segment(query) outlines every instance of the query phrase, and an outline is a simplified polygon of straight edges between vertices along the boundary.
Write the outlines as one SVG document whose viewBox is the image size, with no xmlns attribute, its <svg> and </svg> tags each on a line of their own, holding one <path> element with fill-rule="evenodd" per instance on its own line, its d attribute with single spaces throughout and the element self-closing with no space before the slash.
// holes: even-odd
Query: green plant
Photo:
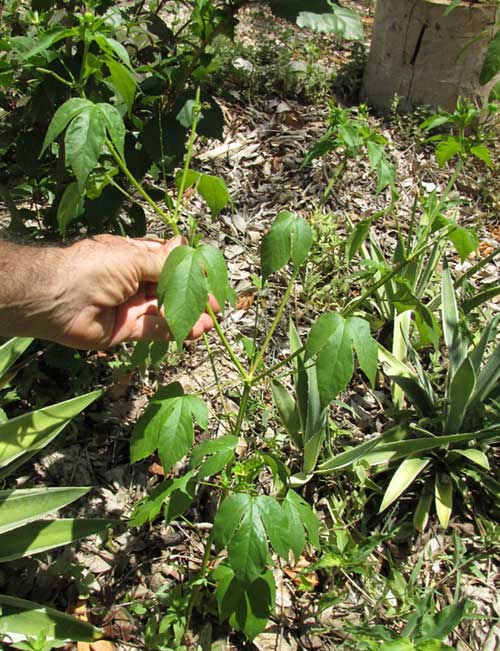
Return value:
<svg viewBox="0 0 500 651">
<path fill-rule="evenodd" d="M 105 0 L 90 0 L 67 5 L 59 0 L 21 4 L 16 0 L 9 0 L 2 12 L 0 51 L 0 195 L 11 214 L 11 228 L 24 231 L 27 219 L 36 220 L 36 229 L 58 230 L 62 234 L 83 224 L 91 232 L 106 230 L 133 235 L 143 235 L 146 227 L 145 211 L 135 198 L 137 193 L 145 198 L 140 189 L 124 171 L 128 168 L 140 182 L 148 172 L 162 187 L 147 183 L 155 200 L 170 206 L 165 189 L 184 155 L 190 126 L 189 111 L 194 99 L 193 85 L 202 83 L 209 73 L 215 54 L 210 44 L 222 33 L 232 38 L 237 12 L 248 0 L 200 0 L 175 3 L 166 21 L 159 15 L 164 3 L 129 3 L 120 6 Z M 352 37 L 352 12 L 320 0 L 313 4 L 297 2 L 290 6 L 280 0 L 270 2 L 274 14 L 293 21 L 303 15 L 302 8 L 321 13 L 322 27 Z M 222 138 L 223 112 L 210 94 L 202 93 L 204 109 L 198 124 L 199 133 L 205 137 Z M 57 116 L 67 124 L 52 131 L 53 138 L 42 144 L 49 120 L 63 105 L 67 107 Z M 19 201 L 30 201 L 32 208 L 18 208 Z M 116 158 L 106 139 L 106 134 L 121 159 Z M 60 133 L 68 125 L 65 139 Z M 329 16 L 336 18 L 327 26 Z M 125 120 L 127 138 L 121 120 Z"/>
<path fill-rule="evenodd" d="M 79 539 L 102 531 L 111 524 L 109 520 L 95 519 L 46 519 L 60 509 L 80 498 L 89 491 L 88 487 L 26 488 L 6 488 L 0 491 L 0 562 L 6 562 L 68 544 Z M 24 463 L 56 438 L 74 417 L 101 395 L 101 390 L 0 422 L 0 478 L 4 482 Z M 51 647 L 60 645 L 68 639 L 91 641 L 104 637 L 101 631 L 87 624 L 53 609 L 12 596 L 0 595 L 0 634 L 3 640 L 16 642 L 31 637 L 35 640 L 43 632 L 41 643 L 50 640 Z M 9 370 L 31 343 L 31 338 L 14 338 L 0 346 L 0 387 L 9 381 Z"/>
<path fill-rule="evenodd" d="M 388 186 L 395 193 L 394 183 L 396 172 L 394 167 L 388 160 L 384 150 L 386 139 L 378 132 L 370 126 L 367 106 L 363 105 L 352 109 L 346 109 L 331 103 L 328 118 L 328 127 L 324 135 L 315 143 L 306 156 L 301 167 L 309 165 L 314 160 L 340 148 L 343 153 L 323 194 L 323 202 L 327 199 L 337 181 L 344 171 L 350 159 L 357 158 L 364 149 L 370 162 L 371 173 L 376 171 L 377 177 L 377 194 Z"/>
<path fill-rule="evenodd" d="M 418 354 L 407 340 L 406 344 L 410 363 L 406 364 L 379 345 L 379 355 L 388 376 L 401 390 L 402 399 L 409 402 L 411 411 L 401 410 L 397 427 L 349 452 L 345 452 L 319 466 L 320 472 L 327 472 L 359 462 L 381 468 L 381 472 L 394 471 L 383 496 L 380 511 L 387 509 L 417 480 L 422 484 L 422 492 L 413 517 L 415 528 L 422 530 L 426 528 L 433 500 L 440 525 L 446 529 L 452 513 L 454 494 L 458 493 L 467 505 L 470 501 L 471 483 L 496 500 L 499 494 L 499 484 L 490 474 L 489 449 L 499 440 L 498 407 L 493 399 L 497 396 L 500 373 L 500 348 L 494 344 L 499 318 L 492 318 L 471 347 L 468 339 L 472 334 L 463 332 L 465 323 L 460 320 L 451 274 L 445 262 L 443 273 L 441 299 L 443 332 L 448 355 L 445 379 L 426 370 Z"/>
</svg>

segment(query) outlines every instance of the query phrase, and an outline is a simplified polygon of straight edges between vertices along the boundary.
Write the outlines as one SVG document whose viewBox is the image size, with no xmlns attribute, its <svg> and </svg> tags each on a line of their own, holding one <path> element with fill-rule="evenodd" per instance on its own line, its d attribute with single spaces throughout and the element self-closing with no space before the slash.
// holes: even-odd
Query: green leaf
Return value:
<svg viewBox="0 0 500 651">
<path fill-rule="evenodd" d="M 118 94 L 127 108 L 127 111 L 130 116 L 134 101 L 137 87 L 137 82 L 135 77 L 131 71 L 126 66 L 121 63 L 111 59 L 107 59 L 106 64 L 110 73 L 110 84 Z"/>
<path fill-rule="evenodd" d="M 440 167 L 442 167 L 452 158 L 457 154 L 463 152 L 463 147 L 461 142 L 454 136 L 450 136 L 443 140 L 437 145 L 435 153 Z"/>
<path fill-rule="evenodd" d="M 457 454 L 471 461 L 475 464 L 487 470 L 490 470 L 490 465 L 487 457 L 485 453 L 480 450 L 474 449 L 455 449 L 451 452 L 454 454 Z"/>
<path fill-rule="evenodd" d="M 480 339 L 477 345 L 472 350 L 469 356 L 476 375 L 478 374 L 482 366 L 487 348 L 491 340 L 495 338 L 500 320 L 500 315 L 498 315 L 490 320 L 488 324 L 484 328 Z"/>
<path fill-rule="evenodd" d="M 442 302 L 442 312 L 443 332 L 445 341 L 448 351 L 450 362 L 450 378 L 451 380 L 467 355 L 467 344 L 460 331 L 459 324 L 459 315 L 456 301 L 455 290 L 446 258 L 444 260 L 442 276 L 442 290 L 441 294 Z"/>
<path fill-rule="evenodd" d="M 449 401 L 449 408 L 448 415 L 445 427 L 445 432 L 449 434 L 454 434 L 459 432 L 473 392 L 476 384 L 476 375 L 471 361 L 469 357 L 466 357 L 455 374 L 450 384 L 448 393 Z"/>
<path fill-rule="evenodd" d="M 289 489 L 282 503 L 282 507 L 289 523 L 289 530 L 294 533 L 289 542 L 292 551 L 297 561 L 305 545 L 306 538 L 305 532 L 311 543 L 316 549 L 320 549 L 319 530 L 320 524 L 317 516 L 308 503 L 293 490 Z"/>
<path fill-rule="evenodd" d="M 299 27 L 312 29 L 312 30 L 325 33 L 332 33 L 344 39 L 362 41 L 364 40 L 364 33 L 362 21 L 358 13 L 354 10 L 338 6 L 331 6 L 331 13 L 325 14 L 319 14 L 308 11 L 300 12 L 297 21 Z"/>
<path fill-rule="evenodd" d="M 354 257 L 362 245 L 368 235 L 372 219 L 373 218 L 369 218 L 360 222 L 359 222 L 350 234 L 346 246 L 346 254 L 347 264 L 351 264 Z"/>
<path fill-rule="evenodd" d="M 195 477 L 195 471 L 193 470 L 179 477 L 163 481 L 154 488 L 150 494 L 138 503 L 135 507 L 129 522 L 130 526 L 140 527 L 147 522 L 152 522 L 159 514 L 169 497 L 179 494 L 185 497 L 189 502 L 188 507 L 192 500 L 192 490 Z M 172 508 L 167 512 L 167 517 L 172 514 Z M 168 504 L 167 510 L 170 505 Z"/>
<path fill-rule="evenodd" d="M 372 386 L 374 387 L 378 361 L 378 347 L 376 342 L 371 335 L 369 322 L 358 317 L 350 317 L 345 321 L 361 368 L 366 375 Z"/>
<path fill-rule="evenodd" d="M 26 452 L 35 449 L 39 450 L 47 442 L 49 437 L 53 437 L 55 433 L 59 433 L 70 421 L 74 417 L 94 401 L 102 395 L 102 391 L 98 390 L 57 404 L 48 406 L 36 411 L 24 414 L 0 424 L 0 467 L 5 466 L 13 461 Z"/>
<path fill-rule="evenodd" d="M 426 528 L 428 521 L 433 497 L 433 493 L 429 486 L 425 485 L 420 496 L 413 518 L 413 524 L 416 530 L 422 533 Z"/>
<path fill-rule="evenodd" d="M 230 461 L 234 458 L 235 450 L 239 440 L 237 436 L 227 435 L 214 440 L 206 440 L 199 444 L 193 451 L 190 461 L 190 467 L 200 466 L 197 475 L 201 478 L 212 476 L 217 474 L 223 470 Z M 206 458 L 202 461 L 205 456 Z"/>
<path fill-rule="evenodd" d="M 169 400 L 176 397 L 183 396 L 184 392 L 182 386 L 177 381 L 159 389 L 149 402 L 145 410 L 136 423 L 131 436 L 130 451 L 131 461 L 136 462 L 151 455 L 157 449 L 160 435 L 164 422 L 167 417 L 171 404 Z"/>
<path fill-rule="evenodd" d="M 500 70 L 500 30 L 497 30 L 494 36 L 488 46 L 480 75 L 480 83 L 484 85 L 491 81 L 497 74 Z"/>
<path fill-rule="evenodd" d="M 429 613 L 423 617 L 420 627 L 420 632 L 422 641 L 433 639 L 441 640 L 449 635 L 453 632 L 463 619 L 465 615 L 467 605 L 465 601 L 461 601 L 442 608 L 442 610 L 434 616 Z"/>
<path fill-rule="evenodd" d="M 354 370 L 353 361 L 351 333 L 343 317 L 337 314 L 323 314 L 316 322 L 311 329 L 305 345 L 306 351 L 306 360 L 317 354 L 316 369 L 321 403 L 326 406 L 344 389 L 351 378 Z"/>
<path fill-rule="evenodd" d="M 62 487 L 44 488 L 34 488 L 0 491 L 0 534 L 4 533 L 33 521 L 59 509 L 78 499 L 89 491 L 89 487 Z"/>
<path fill-rule="evenodd" d="M 220 177 L 197 172 L 193 170 L 188 170 L 186 180 L 186 188 L 194 186 L 201 196 L 206 202 L 210 209 L 213 217 L 217 216 L 227 205 L 231 200 L 230 196 L 225 183 Z M 176 175 L 176 183 L 178 188 L 180 188 L 183 175 L 183 171 L 181 169 Z"/>
<path fill-rule="evenodd" d="M 448 525 L 452 510 L 453 502 L 453 488 L 451 479 L 449 475 L 445 473 L 441 474 L 437 473 L 435 479 L 435 500 L 436 510 L 440 524 L 445 530 Z"/>
<path fill-rule="evenodd" d="M 92 104 L 89 100 L 80 98 L 71 98 L 58 108 L 51 120 L 44 141 L 40 155 L 41 156 L 49 145 L 62 133 L 72 119 L 85 109 L 88 109 Z"/>
<path fill-rule="evenodd" d="M 290 528 L 285 512 L 279 503 L 274 497 L 261 495 L 256 498 L 256 504 L 262 521 L 264 525 L 270 542 L 274 551 L 286 561 L 288 561 L 290 548 L 291 550 L 291 540 L 295 534 L 294 530 Z"/>
<path fill-rule="evenodd" d="M 282 423 L 293 442 L 300 451 L 303 447 L 303 442 L 300 433 L 300 419 L 297 406 L 293 399 L 278 380 L 273 380 L 271 387 L 274 401 L 278 410 L 279 416 Z"/>
<path fill-rule="evenodd" d="M 380 513 L 390 506 L 405 491 L 428 464 L 431 459 L 425 458 L 411 458 L 403 461 L 394 474 L 386 490 L 381 504 L 379 510 Z"/>
<path fill-rule="evenodd" d="M 103 114 L 98 105 L 91 104 L 78 113 L 72 120 L 66 131 L 65 138 L 65 144 L 66 162 L 73 170 L 80 188 L 83 189 L 90 173 L 96 166 L 104 146 L 106 131 L 106 123 L 103 118 Z"/>
<path fill-rule="evenodd" d="M 102 51 L 109 55 L 109 56 L 116 55 L 124 64 L 130 68 L 131 66 L 130 58 L 127 49 L 117 40 L 100 34 L 96 34 L 95 39 Z"/>
<path fill-rule="evenodd" d="M 57 214 L 57 220 L 60 233 L 64 236 L 68 225 L 83 213 L 84 207 L 84 200 L 85 196 L 80 189 L 77 183 L 73 182 L 66 187 L 58 207 Z"/>
<path fill-rule="evenodd" d="M 367 454 L 380 442 L 381 438 L 378 436 L 372 439 L 331 457 L 318 466 L 316 474 L 326 474 L 345 468 L 352 466 L 357 461 L 363 458 Z"/>
<path fill-rule="evenodd" d="M 244 583 L 251 583 L 259 577 L 265 570 L 269 558 L 266 534 L 255 497 L 242 493 L 236 493 L 224 499 L 216 515 L 214 525 L 214 537 L 216 544 L 220 547 L 227 547 L 228 555 L 228 563 L 239 580 Z"/>
<path fill-rule="evenodd" d="M 473 156 L 482 161 L 489 167 L 492 168 L 494 167 L 493 161 L 492 161 L 490 152 L 487 146 L 483 144 L 479 145 L 471 146 L 470 152 Z"/>
<path fill-rule="evenodd" d="M 204 271 L 207 279 L 208 292 L 215 297 L 222 313 L 224 312 L 225 304 L 227 300 L 230 287 L 226 262 L 222 253 L 217 247 L 209 245 L 203 245 L 196 249 L 196 255 L 200 264 Z"/>
<path fill-rule="evenodd" d="M 34 338 L 22 337 L 14 337 L 0 346 L 0 387 L 1 385 L 2 377 L 15 362 L 30 345 Z"/>
<path fill-rule="evenodd" d="M 500 345 L 497 345 L 493 352 L 480 372 L 477 378 L 476 388 L 471 403 L 476 406 L 485 402 L 490 394 L 497 386 L 500 376 Z"/>
<path fill-rule="evenodd" d="M 108 520 L 98 519 L 59 519 L 53 520 L 32 522 L 0 535 L 0 562 L 4 562 L 43 552 L 58 546 L 66 545 L 72 542 L 99 532 L 110 526 L 112 522 Z"/>
<path fill-rule="evenodd" d="M 264 630 L 269 618 L 274 613 L 275 601 L 275 584 L 272 572 L 268 570 L 247 586 L 238 581 L 232 569 L 224 564 L 220 564 L 211 576 L 217 583 L 215 594 L 221 621 L 230 617 L 230 625 L 235 629 L 243 632 L 250 641 Z"/>
<path fill-rule="evenodd" d="M 47 639 L 61 642 L 72 641 L 93 642 L 105 637 L 102 631 L 83 621 L 49 607 L 19 598 L 0 594 L 0 606 L 2 614 L 0 618 L 0 635 L 23 635 L 27 637 L 37 637 L 43 631 Z"/>
<path fill-rule="evenodd" d="M 389 162 L 384 155 L 379 161 L 377 167 L 377 183 L 376 194 L 380 194 L 386 187 L 390 187 L 394 190 L 395 186 L 396 174 L 396 168 Z"/>
<path fill-rule="evenodd" d="M 41 34 L 37 33 L 37 38 L 32 40 L 33 45 L 26 50 L 20 48 L 21 58 L 23 62 L 28 60 L 50 48 L 54 44 L 66 38 L 77 34 L 77 29 L 63 29 L 60 27 L 56 27 Z M 23 37 L 13 37 L 12 42 L 15 50 L 16 49 L 16 45 L 22 43 L 21 38 Z"/>
<path fill-rule="evenodd" d="M 189 451 L 193 445 L 194 437 L 193 419 L 204 429 L 208 426 L 208 409 L 206 403 L 196 396 L 184 395 L 166 400 L 168 406 L 165 412 L 165 418 L 160 428 L 158 440 L 158 453 L 165 471 L 169 470 L 176 462 L 181 460 Z"/>
<path fill-rule="evenodd" d="M 444 16 L 446 16 L 459 6 L 461 4 L 462 0 L 451 0 L 451 1 L 448 7 L 447 6 L 444 12 Z"/>
<path fill-rule="evenodd" d="M 487 284 L 483 285 L 483 289 L 470 298 L 463 301 L 462 308 L 465 314 L 469 314 L 473 310 L 479 306 L 500 294 L 500 284 L 497 282 Z"/>
<path fill-rule="evenodd" d="M 291 258 L 296 270 L 306 261 L 312 242 L 312 232 L 308 223 L 289 211 L 282 211 L 276 218 L 271 227 L 262 240 L 261 255 L 261 267 L 264 280 L 287 264 Z"/>
<path fill-rule="evenodd" d="M 450 241 L 452 241 L 459 255 L 462 262 L 474 251 L 478 250 L 479 242 L 477 235 L 473 229 L 465 228 L 460 226 L 456 226 L 449 236 Z"/>
<path fill-rule="evenodd" d="M 168 325 L 179 347 L 181 347 L 189 332 L 205 309 L 208 298 L 208 290 L 206 278 L 199 261 L 199 257 L 193 248 L 186 246 L 178 246 L 169 255 L 161 273 L 158 285 L 158 302 L 164 307 L 165 315 Z"/>
<path fill-rule="evenodd" d="M 125 124 L 121 115 L 117 108 L 108 103 L 100 103 L 97 106 L 103 117 L 109 137 L 122 159 L 125 159 L 125 155 L 124 151 L 126 132 Z"/>
</svg>

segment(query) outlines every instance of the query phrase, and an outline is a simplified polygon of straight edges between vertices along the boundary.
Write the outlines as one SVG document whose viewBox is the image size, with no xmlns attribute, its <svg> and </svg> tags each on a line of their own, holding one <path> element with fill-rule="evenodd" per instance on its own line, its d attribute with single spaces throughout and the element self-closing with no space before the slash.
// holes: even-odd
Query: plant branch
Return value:
<svg viewBox="0 0 500 651">
<path fill-rule="evenodd" d="M 207 303 L 206 310 L 209 315 L 212 319 L 216 331 L 223 345 L 241 376 L 246 383 L 249 379 L 249 376 L 234 352 L 221 327 L 214 312 L 209 303 Z"/>
<path fill-rule="evenodd" d="M 106 136 L 106 144 L 121 170 L 143 198 L 153 209 L 172 229 L 175 235 L 179 235 L 180 233 L 176 223 L 169 214 L 162 210 L 155 201 L 151 198 L 132 174 L 114 146 Z"/>
<path fill-rule="evenodd" d="M 294 285 L 295 280 L 299 270 L 295 270 L 290 279 L 284 295 L 278 309 L 277 313 L 264 342 L 253 363 L 250 370 L 250 378 L 253 384 L 253 376 L 260 365 L 274 333 L 280 321 Z"/>
</svg>

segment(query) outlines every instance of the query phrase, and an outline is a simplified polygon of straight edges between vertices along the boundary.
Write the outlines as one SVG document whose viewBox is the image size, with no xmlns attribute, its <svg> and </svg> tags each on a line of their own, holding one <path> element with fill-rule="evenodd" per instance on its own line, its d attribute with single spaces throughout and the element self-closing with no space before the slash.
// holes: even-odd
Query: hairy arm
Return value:
<svg viewBox="0 0 500 651">
<path fill-rule="evenodd" d="M 170 339 L 170 334 L 166 322 L 157 304 L 156 285 L 164 263 L 170 251 L 185 242 L 179 237 L 168 241 L 132 239 L 109 235 L 101 235 L 78 242 L 68 247 L 36 247 L 0 242 L 0 337 L 29 336 L 49 340 L 72 347 L 86 349 L 99 349 L 111 347 L 125 341 Z M 203 314 L 190 332 L 190 338 L 198 338 L 214 324 L 208 314 Z M 219 310 L 216 302 L 211 298 L 212 309 Z"/>
</svg>

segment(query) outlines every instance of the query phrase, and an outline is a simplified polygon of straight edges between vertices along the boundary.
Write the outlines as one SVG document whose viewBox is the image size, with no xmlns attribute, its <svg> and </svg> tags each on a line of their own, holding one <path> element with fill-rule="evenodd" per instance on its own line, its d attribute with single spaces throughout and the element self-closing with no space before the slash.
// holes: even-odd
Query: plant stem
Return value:
<svg viewBox="0 0 500 651">
<path fill-rule="evenodd" d="M 177 223 L 179 213 L 183 195 L 186 187 L 187 176 L 191 162 L 194 143 L 196 136 L 196 130 L 201 107 L 200 104 L 200 87 L 198 87 L 196 92 L 195 103 L 193 107 L 193 120 L 187 150 L 181 181 L 178 191 L 173 217 L 173 221 Z"/>
<path fill-rule="evenodd" d="M 294 359 L 299 355 L 304 352 L 305 348 L 306 347 L 302 346 L 301 347 L 281 361 L 275 364 L 270 367 L 265 371 L 258 375 L 252 380 L 254 384 L 271 375 L 277 370 L 288 363 Z"/>
<path fill-rule="evenodd" d="M 208 353 L 210 362 L 211 364 L 212 372 L 214 376 L 217 388 L 223 411 L 231 429 L 233 428 L 231 420 L 226 404 L 224 395 L 215 364 L 214 359 L 214 355 L 209 342 L 207 335 L 203 332 L 203 337 L 204 343 Z"/>
<path fill-rule="evenodd" d="M 290 279 L 274 320 L 270 328 L 266 338 L 253 363 L 250 370 L 250 380 L 253 384 L 253 376 L 260 365 L 274 333 L 280 321 L 289 298 L 293 288 L 294 283 L 299 270 L 295 270 Z"/>
<path fill-rule="evenodd" d="M 7 186 L 0 185 L 0 198 L 4 203 L 11 217 L 10 228 L 12 230 L 21 229 L 24 227 L 24 223 L 21 214 L 18 209 Z"/>
<path fill-rule="evenodd" d="M 413 251 L 407 258 L 396 265 L 389 271 L 385 274 L 369 288 L 356 299 L 352 301 L 341 312 L 344 317 L 348 316 L 354 311 L 376 290 L 390 280 L 402 270 L 402 269 L 427 249 L 431 245 L 425 244 Z M 436 241 L 448 237 L 450 230 L 449 230 Z"/>
<path fill-rule="evenodd" d="M 234 352 L 221 327 L 214 312 L 209 303 L 207 303 L 206 307 L 206 311 L 212 319 L 216 331 L 223 345 L 241 376 L 246 383 L 249 380 L 249 376 Z"/>
<path fill-rule="evenodd" d="M 251 389 L 252 385 L 250 382 L 246 382 L 243 390 L 236 423 L 235 428 L 233 432 L 234 435 L 239 437 L 241 433 L 242 426 L 245 416 Z"/>
<path fill-rule="evenodd" d="M 172 229 L 175 235 L 180 235 L 180 232 L 175 221 L 170 215 L 161 209 L 142 187 L 129 170 L 125 163 L 110 140 L 106 136 L 106 144 L 121 170 L 125 175 L 129 181 L 136 189 L 143 198 L 153 209 Z"/>
</svg>

